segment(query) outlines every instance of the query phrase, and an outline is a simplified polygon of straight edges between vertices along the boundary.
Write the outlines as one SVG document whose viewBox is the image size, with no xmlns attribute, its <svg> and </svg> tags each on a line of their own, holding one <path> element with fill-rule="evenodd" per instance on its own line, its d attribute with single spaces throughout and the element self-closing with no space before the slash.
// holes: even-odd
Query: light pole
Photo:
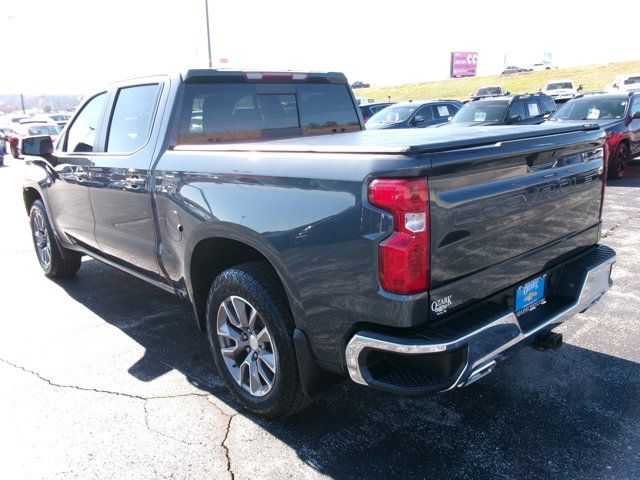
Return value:
<svg viewBox="0 0 640 480">
<path fill-rule="evenodd" d="M 207 35 L 208 58 L 209 64 L 209 68 L 212 68 L 212 60 L 211 47 L 210 32 L 209 17 L 208 0 L 205 0 L 206 21 Z"/>
</svg>

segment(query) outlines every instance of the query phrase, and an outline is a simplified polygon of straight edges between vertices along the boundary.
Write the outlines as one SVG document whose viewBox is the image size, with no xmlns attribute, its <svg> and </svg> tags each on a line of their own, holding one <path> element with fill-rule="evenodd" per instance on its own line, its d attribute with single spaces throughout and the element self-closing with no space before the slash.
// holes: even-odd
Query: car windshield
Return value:
<svg viewBox="0 0 640 480">
<path fill-rule="evenodd" d="M 488 95 L 500 95 L 501 93 L 501 88 L 499 87 L 486 87 L 478 90 L 477 95 L 477 96 Z"/>
<path fill-rule="evenodd" d="M 547 84 L 546 90 L 568 89 L 573 89 L 573 86 L 571 82 L 559 82 L 555 83 L 551 83 Z"/>
<path fill-rule="evenodd" d="M 58 135 L 60 131 L 58 126 L 51 125 L 40 125 L 36 126 L 32 126 L 28 128 L 28 135 Z"/>
<path fill-rule="evenodd" d="M 625 114 L 628 102 L 626 99 L 597 99 L 591 98 L 565 103 L 552 117 L 553 119 L 566 120 L 595 120 L 618 119 L 622 118 Z"/>
<path fill-rule="evenodd" d="M 399 105 L 395 106 L 390 106 L 378 112 L 369 119 L 368 124 L 386 124 L 402 122 L 407 120 L 418 107 L 418 105 Z"/>
<path fill-rule="evenodd" d="M 625 85 L 640 84 L 640 76 L 633 76 L 635 77 L 630 77 L 624 80 L 624 83 Z"/>
<path fill-rule="evenodd" d="M 50 115 L 50 118 L 55 121 L 65 121 L 69 120 L 69 116 L 67 115 Z"/>
<path fill-rule="evenodd" d="M 493 102 L 482 101 L 465 104 L 460 111 L 455 115 L 451 121 L 451 123 L 486 122 L 499 122 L 504 120 L 508 107 L 507 101 Z"/>
</svg>

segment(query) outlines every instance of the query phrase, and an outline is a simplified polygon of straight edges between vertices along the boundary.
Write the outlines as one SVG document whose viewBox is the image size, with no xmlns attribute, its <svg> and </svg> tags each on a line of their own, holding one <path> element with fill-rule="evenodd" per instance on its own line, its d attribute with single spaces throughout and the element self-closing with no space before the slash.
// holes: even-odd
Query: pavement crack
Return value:
<svg viewBox="0 0 640 480">
<path fill-rule="evenodd" d="M 147 397 L 120 392 L 80 386 L 59 384 L 54 382 L 34 371 L 19 365 L 13 363 L 4 359 L 0 359 L 1 362 L 14 368 L 30 374 L 36 377 L 40 380 L 54 387 L 102 394 L 115 395 L 143 401 L 163 399 L 179 398 L 192 396 L 203 397 L 207 397 L 209 393 L 199 393 L 195 392 L 183 394 L 170 395 L 152 396 Z"/>
<path fill-rule="evenodd" d="M 217 405 L 208 398 L 209 403 L 213 406 L 219 411 L 222 416 L 228 417 L 225 434 L 220 445 L 223 449 L 225 454 L 226 464 L 226 468 L 229 474 L 231 480 L 235 480 L 235 474 L 232 467 L 231 454 L 230 448 L 226 443 L 230 434 L 233 420 L 239 413 L 235 413 L 230 415 L 226 413 Z"/>
</svg>

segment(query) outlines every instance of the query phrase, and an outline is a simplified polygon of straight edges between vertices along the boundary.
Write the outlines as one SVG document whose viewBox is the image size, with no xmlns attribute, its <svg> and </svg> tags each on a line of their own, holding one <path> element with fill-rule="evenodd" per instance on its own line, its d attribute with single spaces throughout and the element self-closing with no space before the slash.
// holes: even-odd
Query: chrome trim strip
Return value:
<svg viewBox="0 0 640 480">
<path fill-rule="evenodd" d="M 408 355 L 437 353 L 449 351 L 466 346 L 469 350 L 467 362 L 458 378 L 445 390 L 464 385 L 489 364 L 497 360 L 503 352 L 530 337 L 546 329 L 560 324 L 576 314 L 584 312 L 599 300 L 612 284 L 610 276 L 611 268 L 616 259 L 614 254 L 587 272 L 577 299 L 571 306 L 551 317 L 531 330 L 523 331 L 514 313 L 511 312 L 476 330 L 460 337 L 438 343 L 428 342 L 416 342 L 412 338 L 393 337 L 365 331 L 357 332 L 348 343 L 345 351 L 346 363 L 349 375 L 354 382 L 365 385 L 371 384 L 367 381 L 368 371 L 360 365 L 364 352 L 371 350 L 379 350 Z"/>
</svg>

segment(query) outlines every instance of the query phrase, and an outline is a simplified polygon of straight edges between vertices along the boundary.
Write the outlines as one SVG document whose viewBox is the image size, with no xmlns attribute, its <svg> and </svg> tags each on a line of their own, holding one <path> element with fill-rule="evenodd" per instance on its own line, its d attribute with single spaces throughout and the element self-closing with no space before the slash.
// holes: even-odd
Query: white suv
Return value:
<svg viewBox="0 0 640 480">
<path fill-rule="evenodd" d="M 631 73 L 617 76 L 613 82 L 605 86 L 605 91 L 608 93 L 623 93 L 628 92 L 632 90 L 640 89 L 640 73 Z"/>
<path fill-rule="evenodd" d="M 576 86 L 572 80 L 568 80 L 554 80 L 547 82 L 543 90 L 544 93 L 552 97 L 555 102 L 565 102 L 572 99 L 577 95 L 579 90 L 582 90 L 582 85 Z"/>
</svg>

